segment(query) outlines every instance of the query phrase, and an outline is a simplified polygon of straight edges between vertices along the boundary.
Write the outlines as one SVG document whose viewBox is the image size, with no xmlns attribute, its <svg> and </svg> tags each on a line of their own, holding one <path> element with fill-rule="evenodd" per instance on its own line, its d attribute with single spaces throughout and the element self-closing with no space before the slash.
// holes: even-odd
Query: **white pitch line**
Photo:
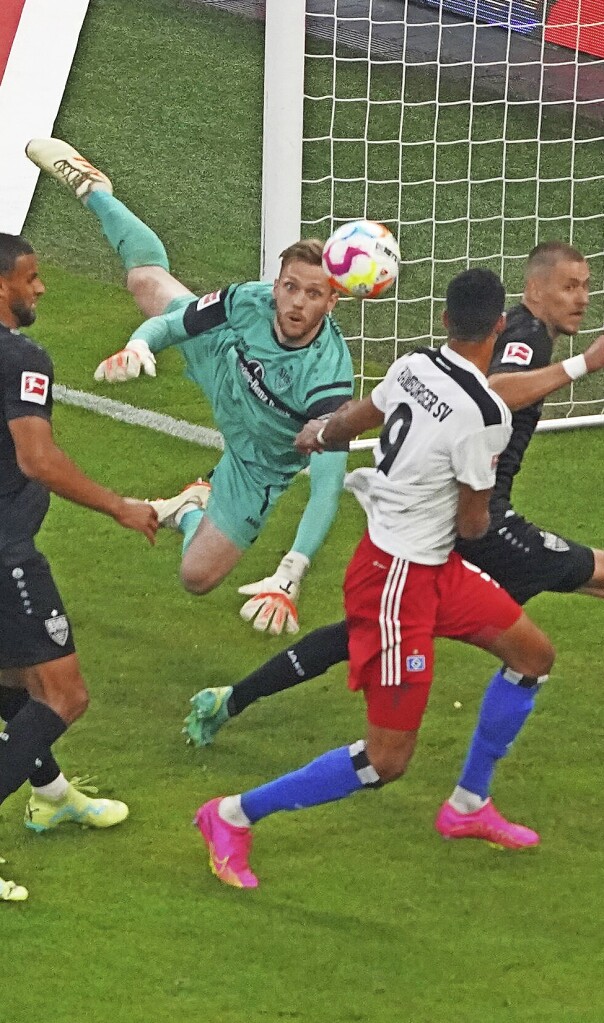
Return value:
<svg viewBox="0 0 604 1023">
<path fill-rule="evenodd" d="M 53 398 L 60 403 L 83 408 L 89 411 L 126 423 L 149 428 L 158 432 L 203 446 L 224 449 L 224 442 L 221 434 L 216 430 L 197 425 L 160 413 L 135 407 L 125 403 L 83 391 L 71 389 L 61 384 L 53 384 Z"/>
<path fill-rule="evenodd" d="M 224 450 L 224 441 L 219 431 L 198 425 L 160 413 L 135 407 L 125 403 L 86 392 L 69 388 L 60 384 L 53 384 L 53 396 L 56 401 L 67 405 L 76 406 L 121 422 L 146 427 L 161 433 L 202 446 Z M 600 426 L 604 426 L 604 415 L 587 415 L 554 420 L 541 420 L 537 426 L 537 432 L 543 432 Z M 377 442 L 376 438 L 354 440 L 351 444 L 351 450 L 373 449 Z"/>
</svg>

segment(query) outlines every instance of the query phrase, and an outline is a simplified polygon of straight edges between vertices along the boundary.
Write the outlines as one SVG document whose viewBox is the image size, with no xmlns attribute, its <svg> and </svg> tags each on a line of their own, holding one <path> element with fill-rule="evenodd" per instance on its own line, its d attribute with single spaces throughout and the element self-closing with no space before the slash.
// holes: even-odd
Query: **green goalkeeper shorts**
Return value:
<svg viewBox="0 0 604 1023">
<path fill-rule="evenodd" d="M 211 522 L 240 549 L 245 550 L 256 540 L 273 506 L 289 485 L 292 477 L 290 473 L 282 473 L 242 459 L 227 447 L 213 472 L 211 480 L 212 487 L 206 511 Z M 207 349 L 202 365 L 196 370 L 196 382 L 214 404 L 214 393 L 223 377 L 225 331 L 212 337 L 210 332 L 206 335 Z M 169 303 L 166 313 L 186 308 L 191 301 L 191 296 L 182 296 Z"/>
<path fill-rule="evenodd" d="M 289 480 L 267 482 L 260 466 L 251 466 L 241 460 L 230 450 L 226 450 L 214 470 L 211 479 L 211 490 L 206 512 L 211 522 L 240 549 L 245 550 L 256 540 L 276 502 L 289 485 Z"/>
</svg>

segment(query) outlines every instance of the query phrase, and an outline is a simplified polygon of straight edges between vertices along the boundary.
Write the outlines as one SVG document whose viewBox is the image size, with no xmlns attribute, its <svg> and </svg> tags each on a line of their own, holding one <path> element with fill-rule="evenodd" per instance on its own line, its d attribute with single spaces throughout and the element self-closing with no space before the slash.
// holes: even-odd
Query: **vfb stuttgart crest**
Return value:
<svg viewBox="0 0 604 1023">
<path fill-rule="evenodd" d="M 69 635 L 69 623 L 66 615 L 56 615 L 44 621 L 44 625 L 51 640 L 61 647 L 65 646 Z"/>
</svg>

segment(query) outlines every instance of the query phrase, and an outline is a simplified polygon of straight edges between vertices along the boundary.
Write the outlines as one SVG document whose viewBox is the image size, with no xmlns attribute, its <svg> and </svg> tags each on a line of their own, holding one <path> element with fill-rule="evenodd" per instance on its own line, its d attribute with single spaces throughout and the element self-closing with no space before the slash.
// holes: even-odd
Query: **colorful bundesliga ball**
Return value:
<svg viewBox="0 0 604 1023">
<path fill-rule="evenodd" d="M 322 257 L 323 268 L 329 279 L 331 286 L 344 294 L 359 298 L 375 298 L 390 286 L 397 278 L 400 260 L 400 252 L 398 244 L 391 232 L 382 224 L 366 220 L 355 220 L 342 225 L 334 232 L 325 244 Z"/>
</svg>

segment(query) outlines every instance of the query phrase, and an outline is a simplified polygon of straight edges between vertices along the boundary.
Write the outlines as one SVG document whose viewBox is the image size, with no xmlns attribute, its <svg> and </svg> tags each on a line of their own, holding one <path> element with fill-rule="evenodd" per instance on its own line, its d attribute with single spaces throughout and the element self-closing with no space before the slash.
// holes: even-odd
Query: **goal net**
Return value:
<svg viewBox="0 0 604 1023">
<path fill-rule="evenodd" d="M 604 61 L 545 42 L 546 5 L 540 2 L 456 0 L 419 5 L 403 0 L 282 0 L 267 1 L 267 41 L 265 115 L 265 164 L 274 159 L 269 136 L 276 129 L 280 142 L 279 177 L 264 194 L 265 262 L 270 262 L 270 206 L 276 193 L 282 204 L 276 216 L 284 230 L 284 206 L 299 217 L 303 236 L 327 237 L 341 222 L 363 216 L 384 222 L 399 239 L 404 262 L 396 289 L 377 302 L 340 301 L 337 315 L 352 348 L 361 394 L 366 393 L 393 359 L 417 344 L 441 344 L 443 298 L 448 280 L 460 270 L 477 265 L 489 267 L 502 275 L 511 305 L 522 294 L 523 266 L 528 252 L 538 242 L 553 239 L 569 240 L 589 258 L 592 274 L 592 302 L 580 336 L 558 343 L 557 359 L 581 350 L 602 330 L 604 300 Z M 543 417 L 558 421 L 586 417 L 589 424 L 604 412 L 604 384 L 600 375 L 580 380 L 548 401 Z M 280 24 L 277 56 L 271 43 L 270 8 L 288 8 L 287 33 Z M 282 119 L 271 129 L 270 77 L 273 60 L 277 60 L 276 106 Z M 511 30 L 520 7 L 526 14 L 519 33 Z M 290 87 L 298 91 L 284 95 L 284 68 Z M 282 180 L 299 178 L 286 194 Z M 456 17 L 446 9 L 466 12 Z"/>
</svg>

